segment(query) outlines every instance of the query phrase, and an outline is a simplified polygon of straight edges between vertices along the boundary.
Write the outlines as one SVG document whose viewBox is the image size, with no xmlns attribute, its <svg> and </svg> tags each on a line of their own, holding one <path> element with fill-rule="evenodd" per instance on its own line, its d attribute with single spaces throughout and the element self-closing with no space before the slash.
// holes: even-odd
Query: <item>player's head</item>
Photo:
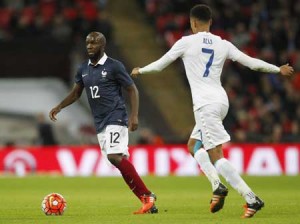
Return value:
<svg viewBox="0 0 300 224">
<path fill-rule="evenodd" d="M 86 47 L 88 55 L 91 60 L 98 60 L 103 56 L 105 47 L 106 45 L 106 39 L 104 35 L 102 33 L 98 32 L 92 32 L 88 34 L 86 38 Z"/>
<path fill-rule="evenodd" d="M 199 5 L 195 5 L 190 11 L 190 23 L 193 33 L 198 33 L 196 32 L 202 31 L 198 29 L 200 29 L 204 27 L 208 27 L 209 28 L 212 23 L 212 12 L 209 6 L 202 4 L 197 4 Z"/>
</svg>

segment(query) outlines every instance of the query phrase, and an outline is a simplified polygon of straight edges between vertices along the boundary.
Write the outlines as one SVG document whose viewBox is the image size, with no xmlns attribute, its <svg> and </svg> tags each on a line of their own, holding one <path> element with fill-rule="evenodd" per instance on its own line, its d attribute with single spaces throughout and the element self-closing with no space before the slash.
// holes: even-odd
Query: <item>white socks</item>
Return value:
<svg viewBox="0 0 300 224">
<path fill-rule="evenodd" d="M 219 172 L 225 179 L 234 189 L 238 191 L 239 194 L 243 196 L 248 204 L 250 204 L 255 203 L 256 199 L 255 200 L 255 195 L 248 185 L 245 182 L 241 177 L 237 171 L 231 164 L 227 159 L 223 158 L 218 160 L 215 164 L 215 167 L 211 162 L 209 156 L 207 152 L 207 151 L 202 148 L 195 153 L 194 157 L 200 166 L 202 170 L 212 185 L 212 190 L 215 191 L 219 185 L 220 181 L 221 182 L 217 172 Z"/>
<path fill-rule="evenodd" d="M 212 185 L 212 190 L 215 191 L 219 185 L 220 181 L 218 174 L 216 169 L 211 162 L 208 153 L 202 148 L 195 153 L 194 157 L 200 166 L 202 170 L 211 183 Z"/>
<path fill-rule="evenodd" d="M 215 164 L 215 166 L 217 170 L 226 180 L 234 189 L 238 191 L 238 193 L 242 195 L 249 204 L 255 203 L 255 195 L 250 188 L 241 177 L 237 171 L 231 164 L 227 159 L 223 158 L 218 160 Z"/>
</svg>

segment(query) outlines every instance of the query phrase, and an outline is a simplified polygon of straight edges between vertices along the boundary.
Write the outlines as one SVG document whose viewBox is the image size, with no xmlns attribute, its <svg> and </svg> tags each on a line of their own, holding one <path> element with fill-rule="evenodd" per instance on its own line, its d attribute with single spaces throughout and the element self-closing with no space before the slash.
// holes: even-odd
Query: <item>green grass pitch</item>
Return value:
<svg viewBox="0 0 300 224">
<path fill-rule="evenodd" d="M 202 176 L 196 177 L 157 177 L 149 176 L 143 178 L 146 183 L 158 196 L 157 205 L 160 214 L 135 215 L 131 213 L 140 207 L 140 203 L 130 191 L 120 177 L 97 177 L 75 178 L 39 176 L 22 178 L 10 177 L 0 177 L 0 224 L 11 224 L 15 223 L 24 224 L 73 224 L 77 223 L 84 224 L 157 224 L 204 224 L 208 223 L 221 224 L 251 223 L 256 224 L 279 224 L 300 223 L 300 176 L 290 177 L 285 176 L 275 177 L 245 177 L 246 181 L 265 202 L 265 206 L 254 218 L 245 220 L 240 218 L 243 211 L 244 200 L 231 187 L 224 208 L 219 212 L 212 215 L 209 211 L 209 203 L 211 195 L 211 188 L 206 178 Z M 45 216 L 41 210 L 41 202 L 44 196 L 52 192 L 61 193 L 67 201 L 67 209 L 63 216 Z"/>
</svg>

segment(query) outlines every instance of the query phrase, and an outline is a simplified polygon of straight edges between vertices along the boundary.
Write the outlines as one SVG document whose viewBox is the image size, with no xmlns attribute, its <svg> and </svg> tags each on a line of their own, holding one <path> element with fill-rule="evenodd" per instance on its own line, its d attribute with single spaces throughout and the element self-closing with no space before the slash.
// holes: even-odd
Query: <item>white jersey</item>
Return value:
<svg viewBox="0 0 300 224">
<path fill-rule="evenodd" d="M 221 75 L 224 63 L 226 59 L 230 59 L 233 61 L 237 61 L 244 65 L 249 67 L 254 70 L 277 73 L 281 70 L 278 67 L 257 59 L 250 57 L 239 50 L 231 43 L 222 39 L 218 36 L 214 35 L 209 32 L 199 32 L 199 33 L 184 37 L 177 41 L 171 49 L 160 59 L 138 70 L 142 74 L 156 71 L 160 71 L 178 58 L 181 57 L 183 61 L 190 86 L 194 105 L 194 111 L 205 105 L 216 103 L 228 105 L 228 98 L 226 93 L 221 84 Z"/>
</svg>

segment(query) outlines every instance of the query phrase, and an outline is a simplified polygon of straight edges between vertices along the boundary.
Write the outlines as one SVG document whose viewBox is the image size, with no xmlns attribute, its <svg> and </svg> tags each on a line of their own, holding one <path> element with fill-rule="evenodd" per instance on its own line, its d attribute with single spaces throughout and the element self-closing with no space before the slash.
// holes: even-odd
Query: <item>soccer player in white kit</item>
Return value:
<svg viewBox="0 0 300 224">
<path fill-rule="evenodd" d="M 190 151 L 211 183 L 213 194 L 210 204 L 210 209 L 212 213 L 216 212 L 223 208 L 224 202 L 228 192 L 227 187 L 221 183 L 218 173 L 246 200 L 245 210 L 242 218 L 250 218 L 259 210 L 264 206 L 264 202 L 254 193 L 241 177 L 237 171 L 223 155 L 222 144 L 230 141 L 230 137 L 224 127 L 222 122 L 228 111 L 229 106 L 227 94 L 222 86 L 220 79 L 224 63 L 226 59 L 239 62 L 253 70 L 257 71 L 273 73 L 279 73 L 285 76 L 290 76 L 294 71 L 292 67 L 287 64 L 279 67 L 251 57 L 238 50 L 233 44 L 209 32 L 212 21 L 212 16 L 211 9 L 205 5 L 195 5 L 190 12 L 190 23 L 193 34 L 182 38 L 176 42 L 170 50 L 158 60 L 142 68 L 137 67 L 132 70 L 132 76 L 136 77 L 140 74 L 158 72 L 162 70 L 178 58 L 182 58 L 191 90 L 193 102 L 193 107 L 196 124 L 188 142 L 188 147 Z"/>
</svg>

